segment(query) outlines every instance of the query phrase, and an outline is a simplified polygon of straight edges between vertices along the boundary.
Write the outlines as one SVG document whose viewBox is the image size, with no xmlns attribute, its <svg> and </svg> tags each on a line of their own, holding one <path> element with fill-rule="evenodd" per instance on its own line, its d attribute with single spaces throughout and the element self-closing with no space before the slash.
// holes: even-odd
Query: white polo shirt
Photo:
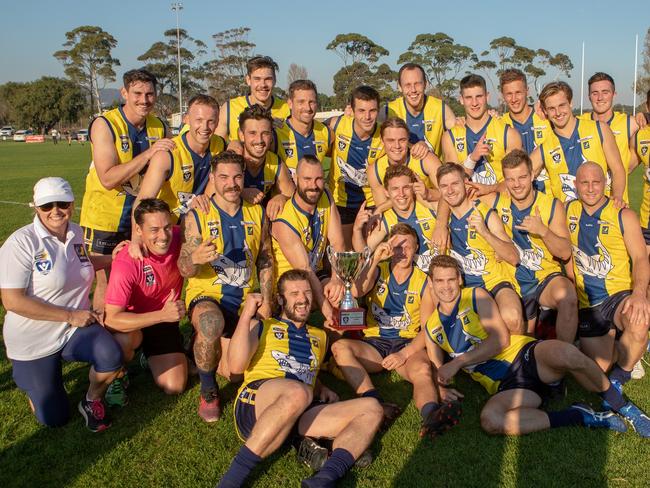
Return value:
<svg viewBox="0 0 650 488">
<path fill-rule="evenodd" d="M 33 222 L 15 231 L 6 241 L 0 249 L 0 288 L 15 289 L 25 289 L 26 296 L 54 305 L 71 309 L 90 309 L 89 295 L 95 274 L 84 245 L 82 229 L 76 224 L 69 222 L 65 243 L 61 242 L 46 229 L 36 215 Z M 10 359 L 21 360 L 32 360 L 42 358 L 60 351 L 77 329 L 64 322 L 56 322 L 30 319 L 8 311 L 5 317 L 3 332 L 7 355 Z"/>
</svg>

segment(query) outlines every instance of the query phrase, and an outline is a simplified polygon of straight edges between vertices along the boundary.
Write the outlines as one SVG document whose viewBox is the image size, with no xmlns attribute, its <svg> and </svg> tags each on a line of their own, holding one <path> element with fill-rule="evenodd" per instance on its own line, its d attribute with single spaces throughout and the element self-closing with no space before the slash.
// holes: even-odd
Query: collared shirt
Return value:
<svg viewBox="0 0 650 488">
<path fill-rule="evenodd" d="M 65 243 L 60 241 L 48 231 L 36 215 L 33 223 L 20 228 L 9 237 L 0 249 L 0 289 L 24 289 L 26 296 L 55 306 L 78 310 L 90 308 L 89 294 L 95 273 L 85 248 L 82 229 L 76 224 L 69 222 Z M 18 360 L 32 360 L 42 358 L 55 353 L 62 349 L 76 329 L 67 323 L 41 320 L 33 320 L 9 311 L 5 317 L 3 332 L 8 358 Z"/>
</svg>

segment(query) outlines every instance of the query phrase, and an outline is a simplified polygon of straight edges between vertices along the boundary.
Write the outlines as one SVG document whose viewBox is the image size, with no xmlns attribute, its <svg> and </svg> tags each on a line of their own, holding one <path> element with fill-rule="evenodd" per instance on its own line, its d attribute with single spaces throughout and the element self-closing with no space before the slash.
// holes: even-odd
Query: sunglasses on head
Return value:
<svg viewBox="0 0 650 488">
<path fill-rule="evenodd" d="M 63 202 L 59 201 L 57 202 L 51 202 L 38 206 L 38 208 L 42 211 L 48 211 L 52 210 L 54 206 L 55 206 L 60 209 L 64 210 L 69 208 L 72 203 L 73 202 Z"/>
</svg>

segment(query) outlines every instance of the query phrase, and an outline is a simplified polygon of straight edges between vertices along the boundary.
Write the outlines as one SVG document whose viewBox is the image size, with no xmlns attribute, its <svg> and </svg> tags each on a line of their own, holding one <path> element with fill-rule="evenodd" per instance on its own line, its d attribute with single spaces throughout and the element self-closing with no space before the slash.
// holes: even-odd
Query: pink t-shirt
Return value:
<svg viewBox="0 0 650 488">
<path fill-rule="evenodd" d="M 171 291 L 175 290 L 174 300 L 179 300 L 183 284 L 183 279 L 177 267 L 177 260 L 180 254 L 181 244 L 180 227 L 174 226 L 172 230 L 172 241 L 168 252 L 164 255 L 159 256 L 151 253 L 141 261 L 131 258 L 126 247 L 119 252 L 112 264 L 109 281 L 105 296 L 105 303 L 126 308 L 129 312 L 138 313 L 144 313 L 156 311 L 162 309 Z"/>
</svg>

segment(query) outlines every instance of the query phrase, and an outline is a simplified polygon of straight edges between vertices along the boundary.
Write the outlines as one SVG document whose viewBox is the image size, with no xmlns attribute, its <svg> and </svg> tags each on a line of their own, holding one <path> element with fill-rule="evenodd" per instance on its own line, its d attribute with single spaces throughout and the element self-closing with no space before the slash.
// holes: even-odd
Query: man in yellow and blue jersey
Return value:
<svg viewBox="0 0 650 488">
<path fill-rule="evenodd" d="M 520 69 L 504 69 L 499 78 L 501 95 L 508 109 L 506 113 L 501 116 L 501 120 L 515 129 L 520 135 L 523 149 L 528 155 L 543 142 L 551 128 L 550 122 L 536 113 L 534 107 L 528 104 L 529 92 L 526 76 Z M 546 193 L 551 192 L 547 171 L 543 170 L 534 182 L 536 190 Z"/>
<path fill-rule="evenodd" d="M 345 250 L 338 211 L 329 191 L 325 190 L 325 179 L 320 161 L 314 156 L 304 156 L 298 163 L 296 174 L 296 191 L 271 226 L 272 245 L 274 259 L 274 275 L 279 276 L 289 269 L 302 269 L 308 273 L 316 302 L 328 323 L 333 323 L 333 306 L 337 304 L 342 296 L 342 281 L 334 274 L 328 273 L 325 267 L 324 255 L 328 243 L 337 252 Z"/>
<path fill-rule="evenodd" d="M 220 418 L 221 408 L 215 374 L 217 370 L 222 377 L 232 379 L 225 356 L 227 352 L 229 340 L 236 326 L 246 295 L 259 289 L 264 300 L 259 313 L 265 317 L 270 317 L 273 282 L 273 260 L 267 219 L 261 206 L 248 203 L 241 198 L 245 164 L 242 156 L 231 151 L 224 151 L 213 159 L 209 179 L 215 190 L 207 213 L 197 209 L 191 211 L 181 222 L 184 238 L 178 262 L 179 269 L 183 277 L 188 279 L 186 290 L 186 299 L 188 314 L 194 329 L 194 358 L 199 374 L 201 389 L 198 413 L 206 422 L 214 422 Z"/>
<path fill-rule="evenodd" d="M 639 164 L 643 164 L 643 181 L 642 198 L 639 216 L 644 238 L 649 256 L 650 254 L 650 124 L 636 132 L 630 144 L 630 152 L 631 158 L 630 171 L 633 171 Z M 650 100 L 650 90 L 649 93 L 649 102 Z"/>
<path fill-rule="evenodd" d="M 624 195 L 625 201 L 629 203 L 627 177 L 630 171 L 630 161 L 631 157 L 630 146 L 630 141 L 638 131 L 639 127 L 634 117 L 622 112 L 616 112 L 613 107 L 616 91 L 614 79 L 608 74 L 603 72 L 597 72 L 588 79 L 588 93 L 593 112 L 581 114 L 577 119 L 586 120 L 592 120 L 607 124 L 612 130 L 625 172 L 626 178 L 626 189 Z"/>
<path fill-rule="evenodd" d="M 241 487 L 255 466 L 282 446 L 291 434 L 308 437 L 333 439 L 333 450 L 318 473 L 302 482 L 301 487 L 334 487 L 371 443 L 382 421 L 382 408 L 374 398 L 362 398 L 340 401 L 337 394 L 322 384 L 317 376 L 327 350 L 327 337 L 325 331 L 307 324 L 314 296 L 308 275 L 304 270 L 290 270 L 279 277 L 276 314 L 270 318 L 261 318 L 258 309 L 264 300 L 258 293 L 248 295 L 228 353 L 228 361 L 233 371 L 244 376 L 243 384 L 238 391 L 233 410 L 237 434 L 244 443 L 217 485 L 221 488 Z"/>
<path fill-rule="evenodd" d="M 379 93 L 371 86 L 359 86 L 352 91 L 350 99 L 352 115 L 343 115 L 331 119 L 329 125 L 333 132 L 334 140 L 328 182 L 340 215 L 346 248 L 352 247 L 352 226 L 361 206 L 366 201 L 366 207 L 373 207 L 372 194 L 368 185 L 367 166 L 376 162 L 383 152 L 383 145 L 377 119 L 380 101 Z"/>
<path fill-rule="evenodd" d="M 590 120 L 579 120 L 572 114 L 572 103 L 573 91 L 566 82 L 558 81 L 547 84 L 542 90 L 539 97 L 542 110 L 552 125 L 552 130 L 541 144 L 530 154 L 536 176 L 545 168 L 547 172 L 553 196 L 563 202 L 577 198 L 575 191 L 575 176 L 580 165 L 587 161 L 592 161 L 600 165 L 606 175 L 611 178 L 611 196 L 619 207 L 624 206 L 624 196 L 626 185 L 626 175 L 612 130 L 606 123 Z"/>
<path fill-rule="evenodd" d="M 441 387 L 447 387 L 461 368 L 492 395 L 481 411 L 481 426 L 488 434 L 519 435 L 563 426 L 580 426 L 609 429 L 622 432 L 628 429 L 620 416 L 626 419 L 642 437 L 650 437 L 650 419 L 631 401 L 626 401 L 594 361 L 585 356 L 573 344 L 556 340 L 539 341 L 527 336 L 510 334 L 500 315 L 497 305 L 489 294 L 481 288 L 463 287 L 461 273 L 457 262 L 451 257 L 442 255 L 433 258 L 430 274 L 431 291 L 440 304 L 424 325 L 427 352 L 437 371 L 437 380 Z M 589 405 L 577 403 L 561 411 L 544 411 L 540 407 L 551 386 L 559 383 L 569 372 L 584 389 L 599 394 L 613 411 L 595 412 Z"/>
<path fill-rule="evenodd" d="M 184 215 L 188 213 L 195 197 L 206 193 L 209 179 L 211 159 L 225 149 L 225 140 L 214 134 L 218 121 L 219 105 L 213 97 L 206 95 L 197 95 L 189 100 L 188 105 L 187 124 L 188 130 L 172 139 L 176 148 L 170 152 L 160 152 L 153 157 L 144 176 L 135 205 L 141 200 L 147 198 L 159 198 L 166 202 L 171 209 L 172 223 L 177 224 Z"/>
<path fill-rule="evenodd" d="M 239 135 L 243 148 L 243 155 L 246 162 L 246 166 L 242 196 L 246 202 L 263 205 L 270 221 L 274 220 L 295 191 L 295 187 L 285 164 L 270 149 L 273 137 L 273 121 L 270 111 L 258 105 L 253 105 L 242 112 L 239 117 Z"/>
<path fill-rule="evenodd" d="M 80 223 L 83 228 L 86 245 L 90 254 L 110 255 L 117 244 L 131 237 L 131 213 L 140 185 L 141 178 L 154 154 L 174 150 L 175 144 L 168 137 L 163 121 L 151 113 L 156 101 L 156 78 L 146 70 L 129 70 L 124 74 L 121 95 L 125 100 L 124 104 L 93 119 L 89 128 L 89 138 L 91 142 L 92 161 L 86 180 Z M 96 285 L 93 298 L 94 310 L 104 310 L 103 299 L 107 282 L 106 270 L 96 273 Z"/>
<path fill-rule="evenodd" d="M 383 185 L 385 173 L 390 166 L 402 165 L 408 167 L 416 174 L 420 184 L 417 187 L 417 194 L 422 203 L 437 201 L 438 194 L 435 190 L 434 176 L 437 169 L 440 165 L 440 161 L 436 155 L 431 152 L 426 152 L 422 158 L 417 157 L 409 148 L 408 137 L 408 128 L 403 120 L 394 117 L 385 120 L 380 127 L 380 132 L 385 154 L 374 163 L 368 165 L 367 170 L 368 183 L 372 194 L 372 203 L 381 210 L 385 209 L 384 204 L 389 204 Z"/>
<path fill-rule="evenodd" d="M 579 200 L 570 202 L 567 207 L 567 223 L 573 248 L 573 266 L 579 303 L 579 320 L 578 331 L 582 350 L 597 362 L 604 372 L 610 370 L 609 378 L 620 390 L 631 377 L 631 372 L 646 350 L 650 317 L 650 307 L 646 295 L 650 277 L 650 266 L 641 229 L 636 214 L 630 209 L 617 207 L 611 199 L 605 196 L 606 179 L 601 167 L 591 161 L 580 166 L 576 176 L 576 184 Z"/>
<path fill-rule="evenodd" d="M 500 312 L 509 330 L 515 333 L 524 333 L 523 314 L 518 284 L 514 278 L 513 267 L 519 265 L 520 257 L 515 245 L 507 234 L 501 221 L 495 210 L 482 202 L 470 200 L 466 186 L 467 175 L 463 167 L 455 163 L 445 163 L 438 170 L 437 179 L 442 198 L 451 209 L 448 225 L 450 240 L 450 253 L 458 262 L 462 269 L 465 285 L 469 287 L 481 287 L 488 291 L 497 302 Z M 439 226 L 444 224 L 438 220 Z"/>
<path fill-rule="evenodd" d="M 516 130 L 499 119 L 491 116 L 488 112 L 488 103 L 489 95 L 484 78 L 475 74 L 469 74 L 460 81 L 460 100 L 465 110 L 466 118 L 464 126 L 457 125 L 449 129 L 442 137 L 442 147 L 444 154 L 445 162 L 453 162 L 463 165 L 474 183 L 483 187 L 482 194 L 497 190 L 497 186 L 503 181 L 501 162 L 506 153 L 513 149 L 521 148 L 521 137 Z"/>
<path fill-rule="evenodd" d="M 436 222 L 436 216 L 435 211 L 416 200 L 414 186 L 418 184 L 417 178 L 411 169 L 405 166 L 397 165 L 388 168 L 384 178 L 385 191 L 392 206 L 381 214 L 379 223 L 370 233 L 366 240 L 364 230 L 372 215 L 372 211 L 362 208 L 358 215 L 354 225 L 353 244 L 355 250 L 361 252 L 367 245 L 372 252 L 386 237 L 396 225 L 403 223 L 411 227 L 416 233 L 418 240 L 418 244 L 414 261 L 417 268 L 425 273 L 428 271 L 431 258 L 435 255 L 436 251 L 431 244 L 431 238 Z"/>
<path fill-rule="evenodd" d="M 246 65 L 247 73 L 245 77 L 245 81 L 249 88 L 249 94 L 231 99 L 222 105 L 218 127 L 216 133 L 222 137 L 227 138 L 230 142 L 237 141 L 233 146 L 240 148 L 238 131 L 239 127 L 239 116 L 243 110 L 256 104 L 270 110 L 274 119 L 278 124 L 290 115 L 290 109 L 285 101 L 274 96 L 273 92 L 276 82 L 277 63 L 271 58 L 267 56 L 255 56 L 247 61 Z"/>
<path fill-rule="evenodd" d="M 430 364 L 422 345 L 411 345 L 421 330 L 421 317 L 427 317 L 434 309 L 427 289 L 427 274 L 416 267 L 414 261 L 418 243 L 418 235 L 407 223 L 399 223 L 391 228 L 387 242 L 382 242 L 376 247 L 370 265 L 362 271 L 352 289 L 356 296 L 365 296 L 368 307 L 367 328 L 363 330 L 363 340 L 341 339 L 332 344 L 332 353 L 344 377 L 358 396 L 377 398 L 383 405 L 387 419 L 391 420 L 399 413 L 393 404 L 385 403 L 371 381 L 369 374 L 394 369 L 405 379 L 413 384 L 413 396 L 416 408 L 420 411 L 422 419 L 421 435 L 440 433 L 458 422 L 459 406 L 447 403 L 441 408 L 433 380 Z"/>
<path fill-rule="evenodd" d="M 564 207 L 560 201 L 535 189 L 531 161 L 525 150 L 517 149 L 507 154 L 502 161 L 503 170 L 507 191 L 483 197 L 496 210 L 520 256 L 520 263 L 513 271 L 521 292 L 528 324 L 527 333 L 534 333 L 537 319 L 540 314 L 540 307 L 557 311 L 556 330 L 556 338 L 572 343 L 575 339 L 578 321 L 577 310 L 577 297 L 573 283 L 563 273 L 561 262 L 567 262 L 571 257 L 571 244 L 567 227 Z"/>
<path fill-rule="evenodd" d="M 442 154 L 441 147 L 441 137 L 444 132 L 455 125 L 456 120 L 453 111 L 441 99 L 425 94 L 428 84 L 426 74 L 421 65 L 413 63 L 405 63 L 398 72 L 398 87 L 403 96 L 388 103 L 385 112 L 385 118 L 397 117 L 401 119 L 407 124 L 409 132 L 409 144 L 413 146 L 422 140 L 440 158 Z"/>
<path fill-rule="evenodd" d="M 294 176 L 299 160 L 306 156 L 314 156 L 321 162 L 329 155 L 332 142 L 332 132 L 328 126 L 314 119 L 318 106 L 318 93 L 315 84 L 309 80 L 296 80 L 290 84 L 288 91 L 289 95 L 288 104 L 292 114 L 276 128 L 275 134 L 276 140 L 276 152 Z"/>
</svg>

